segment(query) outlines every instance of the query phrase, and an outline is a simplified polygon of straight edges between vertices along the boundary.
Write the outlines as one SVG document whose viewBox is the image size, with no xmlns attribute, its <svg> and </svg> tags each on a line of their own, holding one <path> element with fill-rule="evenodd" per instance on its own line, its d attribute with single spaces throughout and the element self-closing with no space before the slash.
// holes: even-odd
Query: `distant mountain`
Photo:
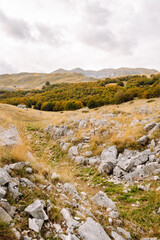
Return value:
<svg viewBox="0 0 160 240">
<path fill-rule="evenodd" d="M 158 71 L 154 69 L 138 68 L 122 68 L 124 67 L 116 69 L 112 68 L 108 68 L 97 71 L 91 70 L 84 70 L 80 68 L 76 68 L 71 70 L 59 69 L 55 71 L 52 72 L 52 74 L 59 73 L 78 73 L 83 75 L 87 77 L 102 78 L 109 78 L 123 76 L 129 75 L 146 74 L 146 75 L 154 73 L 158 73 Z"/>
<path fill-rule="evenodd" d="M 84 82 L 97 81 L 97 79 L 109 78 L 121 76 L 132 75 L 144 74 L 147 75 L 154 73 L 158 73 L 155 69 L 135 68 L 122 68 L 114 69 L 112 68 L 104 69 L 97 71 L 88 70 L 84 70 L 80 68 L 76 68 L 71 70 L 66 70 L 61 68 L 51 73 L 33 73 L 23 72 L 15 74 L 6 74 L 0 75 L 0 90 L 3 89 L 11 89 L 9 90 L 16 89 L 30 89 L 37 88 L 41 89 L 47 80 L 48 81 L 52 84 L 61 83 L 63 82 L 68 83 L 78 83 Z"/>
</svg>

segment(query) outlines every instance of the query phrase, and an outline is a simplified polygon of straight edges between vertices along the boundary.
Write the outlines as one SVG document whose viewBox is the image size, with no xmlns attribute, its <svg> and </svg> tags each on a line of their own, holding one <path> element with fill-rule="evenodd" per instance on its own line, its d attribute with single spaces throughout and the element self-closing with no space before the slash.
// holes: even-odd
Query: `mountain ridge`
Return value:
<svg viewBox="0 0 160 240">
<path fill-rule="evenodd" d="M 79 73 L 87 77 L 101 78 L 108 77 L 118 77 L 128 75 L 145 74 L 157 73 L 159 72 L 155 69 L 141 68 L 135 68 L 122 67 L 118 68 L 106 68 L 98 70 L 85 70 L 81 68 L 76 68 L 69 70 L 68 70 L 61 68 L 56 70 L 52 72 L 51 73 L 51 74 L 60 73 Z"/>
</svg>

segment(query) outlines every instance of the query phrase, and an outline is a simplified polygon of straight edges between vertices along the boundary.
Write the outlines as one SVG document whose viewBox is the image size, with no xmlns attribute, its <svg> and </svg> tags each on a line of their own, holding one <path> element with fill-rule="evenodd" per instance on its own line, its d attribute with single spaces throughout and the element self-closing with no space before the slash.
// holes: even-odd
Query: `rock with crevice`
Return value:
<svg viewBox="0 0 160 240">
<path fill-rule="evenodd" d="M 20 193 L 18 189 L 18 185 L 13 181 L 10 181 L 8 185 L 8 190 L 11 196 L 17 201 L 21 199 L 22 198 L 22 194 Z"/>
<path fill-rule="evenodd" d="M 101 161 L 102 161 L 98 169 L 99 172 L 102 173 L 111 173 L 113 170 L 117 163 L 117 156 L 118 152 L 116 146 L 112 146 L 110 147 L 109 147 L 103 150 L 101 154 Z"/>
<path fill-rule="evenodd" d="M 1 207 L 0 208 L 0 221 L 2 221 L 6 223 L 10 223 L 12 220 L 11 216 Z"/>
<path fill-rule="evenodd" d="M 48 220 L 48 217 L 45 211 L 44 210 L 45 204 L 43 200 L 40 200 L 38 199 L 36 200 L 31 204 L 27 207 L 25 208 L 25 212 L 29 213 L 32 217 L 37 219 Z"/>
</svg>

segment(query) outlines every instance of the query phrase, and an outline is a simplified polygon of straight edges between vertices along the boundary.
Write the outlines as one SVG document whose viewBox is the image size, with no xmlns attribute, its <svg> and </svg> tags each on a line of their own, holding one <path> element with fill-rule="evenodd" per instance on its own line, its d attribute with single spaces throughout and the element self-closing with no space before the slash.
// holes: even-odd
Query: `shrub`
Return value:
<svg viewBox="0 0 160 240">
<path fill-rule="evenodd" d="M 35 104 L 34 109 L 36 109 L 41 110 L 42 102 L 40 101 L 38 101 L 36 105 Z"/>
<path fill-rule="evenodd" d="M 119 81 L 117 84 L 117 86 L 125 87 L 124 86 L 124 85 L 123 81 Z"/>
<path fill-rule="evenodd" d="M 52 111 L 53 110 L 53 106 L 52 102 L 44 102 L 41 107 L 41 110 L 46 111 Z"/>
</svg>

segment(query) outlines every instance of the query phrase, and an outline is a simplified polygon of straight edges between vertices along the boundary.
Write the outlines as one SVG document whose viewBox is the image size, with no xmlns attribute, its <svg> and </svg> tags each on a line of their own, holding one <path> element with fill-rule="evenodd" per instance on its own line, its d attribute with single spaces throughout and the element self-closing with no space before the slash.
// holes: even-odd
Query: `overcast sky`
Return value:
<svg viewBox="0 0 160 240">
<path fill-rule="evenodd" d="M 13 0 L 0 0 L 0 73 L 27 72 L 50 72 L 59 68 L 71 69 L 77 67 L 96 70 L 111 67 L 115 68 L 122 67 L 142 67 L 160 69 L 160 0 Z"/>
</svg>

